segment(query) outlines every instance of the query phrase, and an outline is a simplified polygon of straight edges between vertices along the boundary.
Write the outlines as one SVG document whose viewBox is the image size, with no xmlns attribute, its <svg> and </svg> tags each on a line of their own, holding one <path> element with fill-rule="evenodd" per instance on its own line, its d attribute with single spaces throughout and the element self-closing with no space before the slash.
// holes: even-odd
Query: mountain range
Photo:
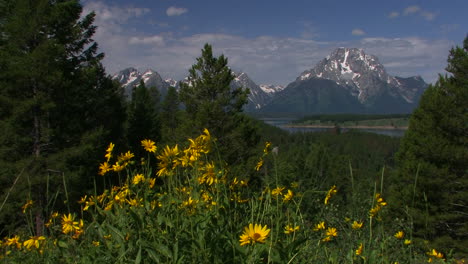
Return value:
<svg viewBox="0 0 468 264">
<path fill-rule="evenodd" d="M 249 101 L 243 110 L 250 112 L 305 115 L 309 114 L 332 113 L 410 113 L 417 106 L 420 96 L 428 86 L 421 77 L 417 76 L 405 78 L 389 75 L 376 56 L 365 54 L 362 49 L 350 48 L 338 48 L 312 68 L 303 72 L 292 82 L 285 87 L 265 84 L 257 85 L 245 72 L 233 72 L 235 77 L 230 86 L 234 88 L 243 87 L 250 89 Z M 147 70 L 142 73 L 133 68 L 127 68 L 114 75 L 113 78 L 119 81 L 125 89 L 127 95 L 131 95 L 131 89 L 143 80 L 148 87 L 154 85 L 165 95 L 169 86 L 179 87 L 179 82 L 187 82 L 186 78 L 178 82 L 172 79 L 163 80 L 155 70 Z"/>
</svg>

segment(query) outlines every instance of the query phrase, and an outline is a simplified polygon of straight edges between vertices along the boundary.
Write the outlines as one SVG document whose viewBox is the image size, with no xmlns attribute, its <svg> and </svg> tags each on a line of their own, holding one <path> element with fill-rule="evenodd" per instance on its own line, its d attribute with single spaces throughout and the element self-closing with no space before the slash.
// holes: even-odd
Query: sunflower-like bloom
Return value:
<svg viewBox="0 0 468 264">
<path fill-rule="evenodd" d="M 285 195 L 284 193 L 283 200 L 284 202 L 288 202 L 289 201 L 293 198 L 294 194 L 291 190 L 288 189 L 287 193 Z"/>
<path fill-rule="evenodd" d="M 409 245 L 413 242 L 409 239 L 405 239 L 404 243 L 405 245 Z"/>
<path fill-rule="evenodd" d="M 178 144 L 173 148 L 168 147 L 170 146 L 166 146 L 161 154 L 156 157 L 159 161 L 158 167 L 159 169 L 157 173 L 156 172 L 157 176 L 167 176 L 172 175 L 172 171 L 179 163 L 179 159 L 178 161 L 177 157 L 179 154 Z"/>
<path fill-rule="evenodd" d="M 33 236 L 28 240 L 24 241 L 23 245 L 29 250 L 33 247 L 36 247 L 34 248 L 39 249 L 40 245 L 40 241 L 46 240 L 44 236 Z"/>
<path fill-rule="evenodd" d="M 402 231 L 398 231 L 398 232 L 394 234 L 394 237 L 398 239 L 403 239 L 404 237 L 404 232 Z"/>
<path fill-rule="evenodd" d="M 74 216 L 70 214 L 67 215 L 63 215 L 62 218 L 62 232 L 65 234 L 69 234 L 67 233 L 73 232 L 80 229 L 79 223 L 76 221 L 74 221 Z"/>
<path fill-rule="evenodd" d="M 106 157 L 107 161 L 108 163 L 109 161 L 110 160 L 112 156 L 112 152 L 114 148 L 115 145 L 111 142 L 106 150 L 105 159 Z"/>
<path fill-rule="evenodd" d="M 286 234 L 290 234 L 295 232 L 299 230 L 300 228 L 300 226 L 292 226 L 288 224 L 284 229 L 284 233 Z"/>
<path fill-rule="evenodd" d="M 14 237 L 10 238 L 7 239 L 5 244 L 8 246 L 16 246 L 17 249 L 20 249 L 22 245 L 20 241 L 20 237 L 16 235 Z"/>
<path fill-rule="evenodd" d="M 264 163 L 263 157 L 262 159 L 261 157 L 257 164 L 255 168 L 256 171 L 259 171 L 263 165 Z"/>
<path fill-rule="evenodd" d="M 321 223 L 316 224 L 314 228 L 312 229 L 315 231 L 324 230 L 325 228 L 325 222 L 323 221 L 319 222 Z"/>
<path fill-rule="evenodd" d="M 337 237 L 338 235 L 337 229 L 333 227 L 329 227 L 326 232 L 326 235 L 330 237 Z"/>
<path fill-rule="evenodd" d="M 140 182 L 144 182 L 145 180 L 145 176 L 144 178 L 143 174 L 137 174 L 133 177 L 132 182 L 132 184 L 136 185 L 140 183 Z"/>
<path fill-rule="evenodd" d="M 351 226 L 353 230 L 354 229 L 358 229 L 362 228 L 363 224 L 363 222 L 354 221 Z"/>
<path fill-rule="evenodd" d="M 428 254 L 430 256 L 431 256 L 435 257 L 439 259 L 443 259 L 444 257 L 444 256 L 440 251 L 439 253 L 436 249 L 432 249 L 432 251 L 430 252 L 425 253 Z"/>
<path fill-rule="evenodd" d="M 271 146 L 271 142 L 267 142 L 269 141 L 265 142 L 265 146 L 263 152 L 265 153 L 263 154 L 268 154 L 270 152 Z"/>
<path fill-rule="evenodd" d="M 277 187 L 271 191 L 271 193 L 273 196 L 277 196 L 282 195 L 282 193 L 285 188 L 286 187 Z"/>
<path fill-rule="evenodd" d="M 25 211 L 33 205 L 33 201 L 32 200 L 28 200 L 22 207 L 22 212 L 25 213 L 27 212 Z"/>
<path fill-rule="evenodd" d="M 123 153 L 119 155 L 118 160 L 119 163 L 124 164 L 131 160 L 134 156 L 134 154 L 129 151 L 125 152 L 127 153 Z"/>
<path fill-rule="evenodd" d="M 363 249 L 363 245 L 364 244 L 360 243 L 360 247 L 359 245 L 358 249 L 355 250 L 355 254 L 358 256 L 360 256 L 362 253 Z"/>
<path fill-rule="evenodd" d="M 324 204 L 327 205 L 331 197 L 337 193 L 336 185 L 333 185 L 327 193 L 326 198 L 325 196 Z"/>
<path fill-rule="evenodd" d="M 244 232 L 243 233 L 240 237 L 240 245 L 243 246 L 247 244 L 255 244 L 256 242 L 261 243 L 265 243 L 265 241 L 271 229 L 267 229 L 266 225 L 262 227 L 262 225 L 258 224 L 252 224 L 252 223 L 248 225 L 250 226 L 244 228 Z"/>
<path fill-rule="evenodd" d="M 212 161 L 211 163 L 207 163 L 206 166 L 203 167 L 199 170 L 204 171 L 204 172 L 201 177 L 198 178 L 198 182 L 201 184 L 205 183 L 209 185 L 211 185 L 218 182 L 218 180 L 216 176 L 214 163 Z"/>
<path fill-rule="evenodd" d="M 155 153 L 157 149 L 157 148 L 154 141 L 147 139 L 145 139 L 141 141 L 141 144 L 146 151 L 151 153 Z"/>
</svg>

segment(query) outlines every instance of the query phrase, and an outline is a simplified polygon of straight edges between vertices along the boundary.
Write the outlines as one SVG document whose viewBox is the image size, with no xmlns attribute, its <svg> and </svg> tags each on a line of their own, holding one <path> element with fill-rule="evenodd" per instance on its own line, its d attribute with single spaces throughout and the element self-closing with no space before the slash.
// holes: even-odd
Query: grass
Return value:
<svg viewBox="0 0 468 264">
<path fill-rule="evenodd" d="M 371 194 L 352 193 L 348 202 L 343 199 L 339 187 L 331 186 L 327 191 L 303 186 L 298 181 L 283 186 L 278 184 L 278 175 L 274 168 L 270 168 L 273 173 L 264 175 L 262 184 L 251 185 L 247 179 L 230 174 L 229 168 L 214 154 L 216 147 L 209 133 L 206 129 L 203 134 L 189 142 L 184 150 L 176 145 L 157 149 L 149 140 L 142 145 L 148 152 L 147 157 L 135 157 L 129 152 L 115 156 L 112 145 L 107 149 L 105 162 L 101 163 L 99 181 L 114 178 L 121 179 L 118 185 L 107 187 L 103 192 L 85 196 L 80 200 L 81 210 L 73 213 L 53 212 L 46 220 L 42 235 L 30 231 L 11 235 L 3 239 L 1 245 L 0 261 L 6 263 L 276 263 L 397 263 L 450 262 L 449 258 L 435 249 L 418 251 L 412 241 L 410 226 L 401 221 L 384 222 L 387 204 L 380 188 L 376 187 Z M 275 161 L 277 157 L 271 150 L 271 144 L 267 143 L 256 167 L 251 169 L 256 173 L 262 173 L 267 160 Z M 28 202 L 23 208 L 26 217 L 34 208 L 34 203 Z M 31 217 L 29 230 L 36 230 Z M 349 181 L 355 186 L 352 173 Z"/>
</svg>

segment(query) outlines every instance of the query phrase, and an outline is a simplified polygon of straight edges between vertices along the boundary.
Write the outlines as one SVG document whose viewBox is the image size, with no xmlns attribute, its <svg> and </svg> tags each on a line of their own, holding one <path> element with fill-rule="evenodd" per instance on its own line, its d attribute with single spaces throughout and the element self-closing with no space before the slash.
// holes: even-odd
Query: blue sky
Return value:
<svg viewBox="0 0 468 264">
<path fill-rule="evenodd" d="M 405 77 L 420 75 L 428 82 L 435 82 L 439 73 L 444 73 L 449 49 L 456 45 L 460 45 L 468 32 L 468 0 L 398 0 L 384 1 L 292 0 L 288 1 L 266 0 L 235 1 L 215 0 L 81 0 L 85 12 L 95 11 L 97 15 L 95 23 L 98 29 L 94 38 L 100 45 L 100 50 L 106 54 L 104 61 L 107 71 L 111 74 L 128 67 L 135 67 L 141 70 L 149 68 L 156 70 L 164 78 L 183 79 L 187 74 L 188 70 L 201 53 L 201 49 L 205 43 L 212 44 L 215 54 L 226 55 L 233 70 L 246 72 L 257 84 L 289 84 L 302 72 L 313 67 L 337 47 L 363 48 L 366 53 L 376 55 L 390 74 Z"/>
</svg>

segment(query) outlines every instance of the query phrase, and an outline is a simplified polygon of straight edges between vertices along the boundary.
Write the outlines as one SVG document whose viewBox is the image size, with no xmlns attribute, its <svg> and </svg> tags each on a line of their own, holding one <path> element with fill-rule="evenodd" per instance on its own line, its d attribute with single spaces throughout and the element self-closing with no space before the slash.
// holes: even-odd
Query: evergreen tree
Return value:
<svg viewBox="0 0 468 264">
<path fill-rule="evenodd" d="M 34 213 L 37 226 L 35 234 L 40 234 L 49 209 L 58 209 L 58 200 L 65 201 L 72 206 L 78 197 L 72 195 L 92 186 L 102 150 L 108 141 L 121 137 L 124 109 L 121 90 L 106 75 L 100 62 L 104 55 L 97 53 L 98 45 L 91 39 L 96 29 L 93 25 L 94 13 L 81 17 L 82 8 L 78 0 L 61 0 L 57 1 L 39 0 L 6 1 L 7 8 L 0 13 L 0 100 L 0 130 L 5 133 L 0 134 L 0 180 L 2 188 L 2 194 L 0 198 L 4 203 L 0 211 L 0 224 L 3 233 L 8 226 L 13 227 L 21 223 L 16 219 L 23 219 L 20 208 L 28 198 L 34 201 Z"/>
<path fill-rule="evenodd" d="M 417 237 L 431 241 L 433 247 L 448 252 L 453 249 L 456 253 L 467 256 L 468 250 L 468 216 L 467 212 L 468 204 L 468 115 L 466 103 L 468 102 L 468 36 L 464 42 L 464 46 L 453 48 L 450 53 L 446 70 L 452 74 L 448 76 L 440 76 L 437 82 L 426 90 L 421 99 L 418 107 L 411 116 L 409 128 L 404 137 L 397 158 L 400 169 L 392 194 L 395 198 L 396 207 L 403 207 L 405 203 L 409 205 L 409 214 L 414 221 L 415 233 Z"/>
<path fill-rule="evenodd" d="M 177 136 L 176 130 L 178 127 L 181 119 L 180 114 L 180 102 L 178 92 L 173 86 L 169 87 L 166 95 L 162 103 L 161 110 L 161 122 L 163 130 L 162 137 L 163 135 L 163 142 L 170 144 L 175 143 L 177 139 L 176 134 Z"/>
<path fill-rule="evenodd" d="M 212 48 L 209 44 L 205 44 L 201 57 L 197 58 L 197 63 L 190 68 L 189 72 L 188 83 L 181 83 L 180 96 L 181 100 L 185 105 L 189 120 L 188 126 L 192 134 L 200 133 L 206 127 L 214 137 L 218 139 L 217 147 L 225 160 L 229 163 L 238 163 L 246 160 L 249 156 L 249 152 L 258 142 L 258 137 L 256 134 L 256 130 L 249 119 L 242 112 L 242 108 L 247 102 L 248 89 L 240 88 L 233 89 L 230 85 L 235 78 L 232 72 L 228 66 L 228 60 L 222 55 L 218 57 L 213 56 Z"/>
<path fill-rule="evenodd" d="M 129 116 L 127 136 L 127 140 L 131 150 L 142 155 L 144 151 L 141 146 L 141 140 L 148 139 L 155 141 L 159 141 L 161 136 L 160 127 L 161 127 L 159 117 L 159 93 L 156 87 L 147 88 L 141 79 L 139 86 L 133 89 L 131 104 L 129 106 Z"/>
</svg>

